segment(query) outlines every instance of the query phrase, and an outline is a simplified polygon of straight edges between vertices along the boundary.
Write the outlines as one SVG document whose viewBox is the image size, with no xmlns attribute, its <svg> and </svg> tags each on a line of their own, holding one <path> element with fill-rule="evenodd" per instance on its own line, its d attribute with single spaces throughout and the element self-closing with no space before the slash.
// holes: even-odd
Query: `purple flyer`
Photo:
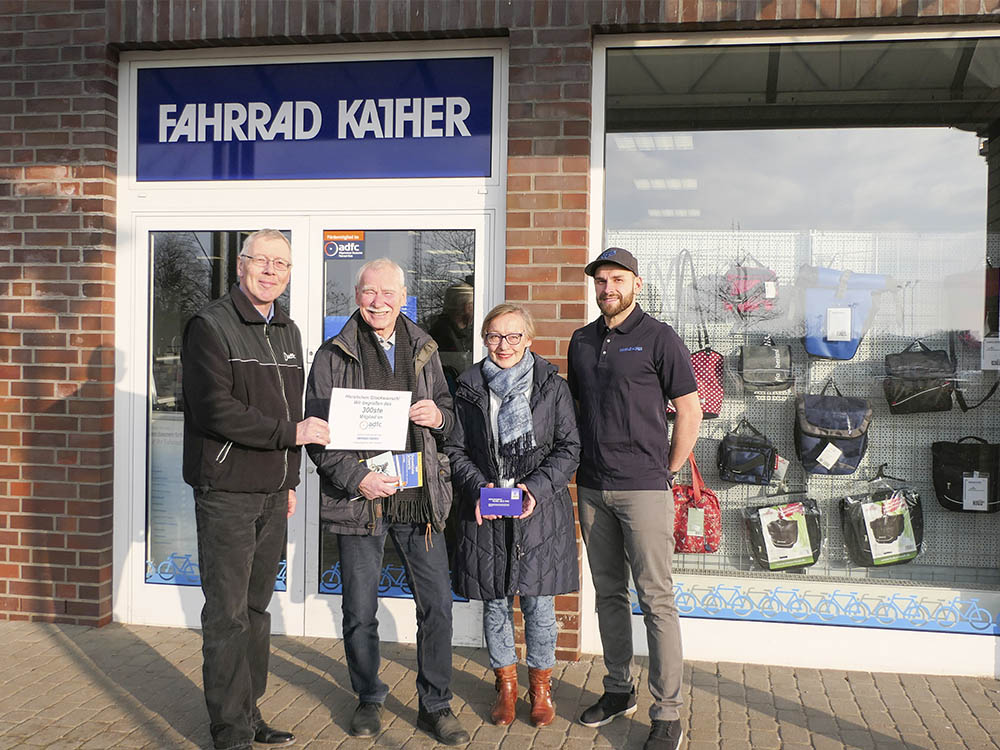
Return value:
<svg viewBox="0 0 1000 750">
<path fill-rule="evenodd" d="M 519 516 L 523 511 L 523 491 L 515 487 L 509 488 L 480 488 L 480 511 L 482 515 Z"/>
</svg>

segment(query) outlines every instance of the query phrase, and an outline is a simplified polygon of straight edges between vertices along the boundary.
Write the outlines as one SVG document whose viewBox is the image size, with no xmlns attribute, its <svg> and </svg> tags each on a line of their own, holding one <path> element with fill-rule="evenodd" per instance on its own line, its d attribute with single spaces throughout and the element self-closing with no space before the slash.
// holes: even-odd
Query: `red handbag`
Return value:
<svg viewBox="0 0 1000 750">
<path fill-rule="evenodd" d="M 719 550 L 721 542 L 721 512 L 719 500 L 713 491 L 705 486 L 693 453 L 689 457 L 692 474 L 692 485 L 674 484 L 672 489 L 674 498 L 674 527 L 675 553 L 713 553 Z"/>
<path fill-rule="evenodd" d="M 696 329 L 699 349 L 691 354 L 691 361 L 704 419 L 717 418 L 720 412 L 724 395 L 723 382 L 724 356 L 710 347 L 707 327 L 701 307 L 697 300 L 696 278 L 692 259 L 688 250 L 683 250 L 678 258 L 677 287 L 674 298 L 678 301 L 677 324 L 680 325 L 680 315 L 679 302 L 683 292 L 683 280 L 685 268 L 690 268 L 692 279 L 692 288 L 695 293 L 695 306 L 698 318 Z M 668 402 L 666 411 L 669 419 L 677 413 L 672 403 Z"/>
</svg>

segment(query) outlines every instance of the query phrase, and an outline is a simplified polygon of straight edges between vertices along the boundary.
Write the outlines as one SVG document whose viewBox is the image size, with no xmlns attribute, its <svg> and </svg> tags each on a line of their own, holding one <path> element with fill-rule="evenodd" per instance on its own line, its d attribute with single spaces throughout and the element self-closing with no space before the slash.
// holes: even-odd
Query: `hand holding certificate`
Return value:
<svg viewBox="0 0 1000 750">
<path fill-rule="evenodd" d="M 333 388 L 331 392 L 329 417 L 331 425 L 335 425 L 335 429 L 331 430 L 331 441 L 326 447 L 333 450 L 380 450 L 401 451 L 405 450 L 411 398 L 411 393 L 407 391 L 391 391 Z"/>
</svg>

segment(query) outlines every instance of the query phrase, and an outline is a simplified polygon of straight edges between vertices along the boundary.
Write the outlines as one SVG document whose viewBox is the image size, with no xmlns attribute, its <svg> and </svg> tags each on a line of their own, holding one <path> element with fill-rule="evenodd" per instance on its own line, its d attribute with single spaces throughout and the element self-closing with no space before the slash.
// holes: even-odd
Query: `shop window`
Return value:
<svg viewBox="0 0 1000 750">
<path fill-rule="evenodd" d="M 997 382 L 997 268 L 1000 264 L 994 205 L 1000 205 L 991 177 L 1000 149 L 992 144 L 1000 85 L 1000 39 L 615 49 L 607 57 L 605 244 L 634 251 L 645 283 L 638 302 L 652 315 L 675 326 L 693 352 L 706 343 L 724 356 L 724 402 L 718 419 L 704 421 L 696 455 L 705 480 L 722 501 L 723 542 L 716 554 L 678 554 L 674 570 L 743 579 L 709 592 L 678 591 L 678 607 L 687 614 L 898 627 L 934 627 L 975 632 L 994 627 L 992 615 L 967 618 L 977 604 L 903 602 L 902 591 L 866 602 L 852 585 L 862 583 L 967 589 L 1000 589 L 1000 513 L 946 510 L 936 499 L 931 444 L 972 435 L 1000 444 L 1000 397 L 966 413 L 955 400 L 950 411 L 893 413 L 885 392 L 886 356 L 901 352 L 916 339 L 956 361 L 953 385 L 972 406 Z M 763 567 L 753 553 L 763 517 L 747 533 L 743 510 L 777 503 L 777 482 L 764 486 L 724 481 L 717 466 L 717 448 L 743 417 L 767 437 L 790 463 L 783 481 L 795 498 L 816 500 L 823 540 L 813 565 Z M 830 378 L 845 396 L 868 400 L 873 413 L 865 456 L 852 474 L 810 473 L 796 454 L 796 396 L 818 393 Z M 897 564 L 875 564 L 849 547 L 856 542 L 841 500 L 865 495 L 880 465 L 920 499 L 924 522 L 920 554 Z M 741 351 L 766 343 L 792 352 L 788 390 L 749 389 L 739 373 Z M 836 271 L 832 300 L 869 276 L 885 283 L 865 301 L 861 292 L 830 319 L 835 302 L 813 302 L 808 268 Z M 834 331 L 840 314 L 847 316 L 845 348 L 806 339 L 840 339 Z M 839 583 L 861 603 L 828 590 Z M 822 306 L 819 332 L 806 322 Z M 876 523 L 879 539 L 889 538 L 888 523 Z M 776 524 L 781 547 L 789 530 Z M 686 250 L 694 270 L 680 261 Z"/>
<path fill-rule="evenodd" d="M 222 296 L 237 282 L 236 261 L 248 231 L 155 231 L 150 233 L 151 274 L 149 371 L 148 460 L 145 582 L 153 584 L 200 586 L 193 493 L 182 477 L 183 431 L 183 397 L 181 383 L 181 346 L 184 328 L 190 318 L 209 302 Z M 282 559 L 275 590 L 285 590 L 286 562 Z M 292 284 L 277 301 L 287 311 Z"/>
</svg>

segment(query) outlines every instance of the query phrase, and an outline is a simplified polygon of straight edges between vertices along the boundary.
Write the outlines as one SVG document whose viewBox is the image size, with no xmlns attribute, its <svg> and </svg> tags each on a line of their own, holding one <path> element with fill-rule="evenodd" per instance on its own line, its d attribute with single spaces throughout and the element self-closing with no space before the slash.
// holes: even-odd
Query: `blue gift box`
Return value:
<svg viewBox="0 0 1000 750">
<path fill-rule="evenodd" d="M 480 488 L 480 511 L 482 515 L 520 516 L 523 511 L 523 491 L 515 486 L 510 488 Z"/>
</svg>

